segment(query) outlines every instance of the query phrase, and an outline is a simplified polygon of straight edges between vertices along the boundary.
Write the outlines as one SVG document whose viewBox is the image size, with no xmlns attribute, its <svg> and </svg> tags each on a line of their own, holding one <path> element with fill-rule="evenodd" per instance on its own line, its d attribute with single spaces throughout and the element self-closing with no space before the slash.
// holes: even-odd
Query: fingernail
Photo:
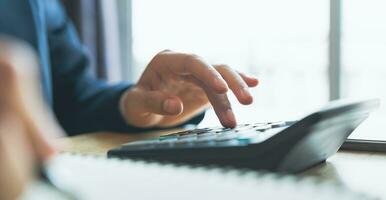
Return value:
<svg viewBox="0 0 386 200">
<path fill-rule="evenodd" d="M 179 102 L 177 100 L 173 99 L 166 99 L 164 102 L 163 107 L 164 111 L 165 111 L 171 114 L 175 114 L 179 112 L 179 104 L 178 106 Z"/>
<path fill-rule="evenodd" d="M 235 127 L 236 123 L 236 121 L 233 111 L 230 109 L 229 108 L 226 112 L 226 115 L 229 122 L 229 124 L 232 128 Z"/>
</svg>

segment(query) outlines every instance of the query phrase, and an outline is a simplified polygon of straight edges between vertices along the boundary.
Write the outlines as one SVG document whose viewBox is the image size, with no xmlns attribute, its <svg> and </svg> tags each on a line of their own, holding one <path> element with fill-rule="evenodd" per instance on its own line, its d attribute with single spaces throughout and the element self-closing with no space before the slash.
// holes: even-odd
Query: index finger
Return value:
<svg viewBox="0 0 386 200">
<path fill-rule="evenodd" d="M 159 69 L 161 70 L 165 68 L 174 73 L 180 75 L 191 75 L 202 82 L 206 86 L 210 88 L 214 91 L 218 93 L 223 93 L 227 92 L 228 88 L 227 84 L 220 74 L 218 73 L 216 69 L 198 56 L 192 54 L 180 53 L 169 51 L 163 51 L 154 58 L 152 62 L 160 62 L 157 64 L 161 64 L 162 67 Z M 154 66 L 158 66 L 156 63 Z"/>
</svg>

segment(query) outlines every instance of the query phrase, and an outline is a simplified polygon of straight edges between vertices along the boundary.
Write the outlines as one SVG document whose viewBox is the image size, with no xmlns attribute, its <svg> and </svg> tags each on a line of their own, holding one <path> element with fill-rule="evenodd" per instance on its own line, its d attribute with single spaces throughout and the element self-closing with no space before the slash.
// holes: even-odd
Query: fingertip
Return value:
<svg viewBox="0 0 386 200">
<path fill-rule="evenodd" d="M 259 79 L 255 78 L 254 81 L 254 86 L 260 85 L 258 84 L 260 83 Z"/>
<path fill-rule="evenodd" d="M 256 78 L 248 78 L 247 82 L 246 80 L 248 86 L 251 87 L 255 87 L 259 84 L 259 80 Z"/>
<path fill-rule="evenodd" d="M 253 99 L 252 95 L 250 93 L 248 88 L 246 87 L 244 88 L 240 88 L 242 89 L 238 90 L 238 94 L 237 97 L 240 103 L 246 105 L 248 105 L 252 103 Z"/>
<path fill-rule="evenodd" d="M 249 105 L 253 103 L 253 97 L 251 96 L 247 96 L 249 97 L 244 97 L 244 100 L 241 102 L 239 103 L 242 103 L 244 105 Z"/>
<path fill-rule="evenodd" d="M 256 87 L 259 83 L 259 82 L 258 78 L 257 78 L 253 76 L 249 75 L 239 72 L 240 75 L 250 88 L 251 87 Z"/>
<path fill-rule="evenodd" d="M 224 117 L 221 121 L 220 119 L 222 125 L 227 128 L 235 128 L 237 124 L 235 116 L 232 110 L 230 109 L 229 109 L 224 113 Z"/>
</svg>

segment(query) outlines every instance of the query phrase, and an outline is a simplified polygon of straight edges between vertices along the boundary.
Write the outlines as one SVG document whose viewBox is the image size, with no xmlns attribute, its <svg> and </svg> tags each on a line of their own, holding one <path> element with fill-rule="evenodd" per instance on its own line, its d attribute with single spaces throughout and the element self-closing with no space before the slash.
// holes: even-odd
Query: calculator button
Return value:
<svg viewBox="0 0 386 200">
<path fill-rule="evenodd" d="M 259 136 L 262 132 L 258 131 L 246 131 L 238 133 L 238 138 L 250 138 Z"/>
<path fill-rule="evenodd" d="M 197 137 L 195 136 L 191 136 L 193 137 L 187 137 L 179 138 L 178 141 L 180 143 L 184 143 L 193 142 L 197 140 Z"/>
<path fill-rule="evenodd" d="M 283 130 L 287 128 L 288 127 L 283 127 L 279 128 L 275 128 L 264 131 L 264 133 L 263 133 L 266 138 L 273 137 L 271 136 L 275 135 Z"/>
<path fill-rule="evenodd" d="M 206 134 L 202 134 L 197 137 L 197 141 L 200 142 L 214 140 L 217 138 L 217 134 L 211 133 L 204 133 Z"/>
<path fill-rule="evenodd" d="M 238 137 L 238 133 L 237 135 L 236 131 L 232 130 L 233 131 L 228 131 L 221 134 L 218 134 L 216 138 L 216 141 L 224 141 L 234 139 Z"/>
<path fill-rule="evenodd" d="M 197 138 L 197 134 L 193 133 L 185 135 L 179 135 L 178 138 L 180 140 L 186 138 L 193 138 L 191 137 Z"/>
<path fill-rule="evenodd" d="M 282 121 L 283 122 L 274 122 L 269 124 L 272 126 L 272 128 L 276 128 L 286 126 L 286 122 Z"/>
<path fill-rule="evenodd" d="M 227 128 L 221 127 L 219 128 L 215 128 L 208 131 L 209 132 L 219 133 L 229 130 L 231 130 L 231 128 Z"/>
<path fill-rule="evenodd" d="M 204 129 L 200 129 L 192 130 L 191 133 L 194 134 L 201 134 L 209 131 L 211 129 L 209 128 L 202 128 Z"/>
<path fill-rule="evenodd" d="M 249 130 L 253 128 L 253 126 L 248 125 L 246 126 L 238 127 L 234 130 L 239 132 L 242 131 Z"/>
<path fill-rule="evenodd" d="M 263 131 L 271 129 L 273 127 L 269 124 L 261 126 L 259 126 L 254 128 L 254 130 L 259 131 Z"/>
<path fill-rule="evenodd" d="M 202 137 L 216 136 L 217 134 L 218 133 L 210 132 L 206 132 L 208 133 L 203 133 L 198 135 L 199 138 Z"/>
<path fill-rule="evenodd" d="M 159 139 L 161 141 L 167 140 L 170 141 L 177 140 L 178 138 L 178 136 L 176 135 L 167 135 L 163 136 L 160 136 Z"/>
</svg>

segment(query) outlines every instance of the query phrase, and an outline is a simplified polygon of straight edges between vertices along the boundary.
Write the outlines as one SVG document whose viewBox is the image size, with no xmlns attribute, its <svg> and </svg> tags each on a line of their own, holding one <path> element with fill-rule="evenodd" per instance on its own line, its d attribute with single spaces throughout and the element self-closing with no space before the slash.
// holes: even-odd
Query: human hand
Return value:
<svg viewBox="0 0 386 200">
<path fill-rule="evenodd" d="M 46 134 L 55 134 L 59 135 L 63 133 L 62 129 L 58 126 L 49 110 L 44 104 L 40 87 L 40 82 L 38 76 L 37 59 L 32 50 L 28 46 L 21 42 L 8 38 L 0 37 L 0 141 L 0 199 L 17 199 L 33 176 L 37 166 L 48 159 L 55 154 L 57 148 L 52 139 L 54 137 Z"/>
<path fill-rule="evenodd" d="M 226 93 L 230 88 L 240 103 L 247 105 L 252 103 L 253 99 L 247 87 L 256 87 L 259 81 L 255 78 L 236 71 L 226 65 L 211 65 L 201 58 L 195 55 L 175 52 L 167 50 L 159 53 L 153 58 L 143 73 L 137 84 L 126 92 L 122 98 L 122 106 L 123 114 L 129 124 L 139 127 L 166 127 L 178 125 L 188 120 L 202 112 L 211 104 L 223 127 L 236 127 L 236 120 Z"/>
</svg>

